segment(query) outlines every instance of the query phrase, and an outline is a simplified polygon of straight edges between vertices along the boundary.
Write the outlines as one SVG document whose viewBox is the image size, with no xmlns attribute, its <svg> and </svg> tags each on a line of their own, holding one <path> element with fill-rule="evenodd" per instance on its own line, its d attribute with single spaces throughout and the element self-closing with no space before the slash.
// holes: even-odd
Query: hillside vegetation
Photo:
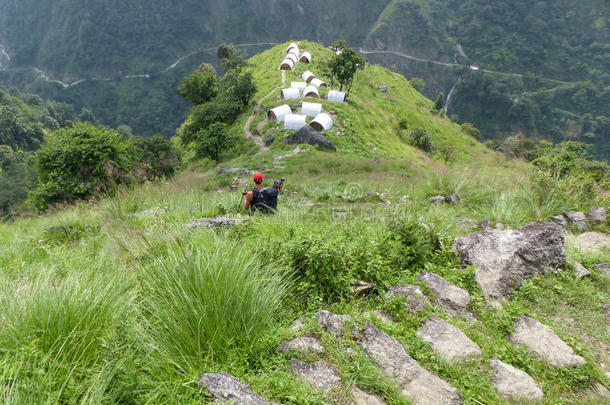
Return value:
<svg viewBox="0 0 610 405">
<path fill-rule="evenodd" d="M 577 229 L 567 227 L 567 255 L 592 269 L 590 277 L 579 279 L 572 265 L 529 279 L 500 309 L 488 305 L 474 277 L 474 266 L 462 267 L 452 247 L 455 238 L 479 228 L 479 220 L 501 221 L 506 226 L 519 226 L 570 210 L 608 207 L 608 195 L 585 172 L 557 175 L 489 150 L 437 110 L 400 75 L 371 64 L 357 74 L 349 99 L 345 104 L 322 103 L 334 118 L 335 127 L 323 134 L 337 146 L 336 153 L 307 145 L 287 146 L 281 140 L 290 133 L 266 118 L 267 109 L 281 103 L 278 90 L 308 68 L 324 78 L 322 63 L 334 54 L 316 43 L 302 41 L 300 47 L 313 53 L 314 62 L 283 74 L 277 70 L 288 44 L 280 45 L 250 59 L 252 75 L 257 91 L 245 113 L 227 126 L 228 134 L 240 138 L 221 163 L 195 158 L 194 143 L 184 145 L 185 168 L 174 178 L 121 189 L 115 196 L 56 209 L 42 215 L 0 224 L 0 307 L 0 353 L 0 402 L 8 404 L 211 403 L 213 394 L 199 385 L 201 373 L 229 372 L 269 401 L 285 404 L 350 404 L 355 386 L 392 404 L 408 404 L 399 383 L 385 374 L 360 346 L 360 337 L 337 338 L 312 320 L 320 309 L 353 316 L 344 329 L 372 322 L 398 342 L 419 365 L 459 390 L 464 404 L 513 404 L 495 389 L 489 360 L 498 359 L 525 371 L 541 384 L 545 404 L 602 404 L 608 383 L 610 338 L 603 309 L 609 298 L 610 279 L 592 264 L 610 261 L 608 248 L 589 251 L 576 244 Z M 569 369 L 553 367 L 508 340 L 515 321 L 523 313 L 551 327 L 585 362 Z M 291 354 L 278 354 L 277 345 L 304 334 L 320 339 L 324 352 L 295 354 L 303 362 L 330 362 L 341 378 L 337 386 L 325 393 L 291 372 Z M 434 315 L 447 320 L 481 347 L 481 356 L 458 362 L 445 362 L 415 331 Z M 255 170 L 263 170 L 266 185 L 276 178 L 287 177 L 277 215 L 245 217 L 240 192 L 229 192 L 236 176 L 243 187 Z M 469 316 L 451 318 L 418 277 L 425 272 L 435 273 L 470 293 Z M 403 284 L 418 284 L 430 299 L 423 311 L 413 316 L 400 298 L 386 297 L 389 287 Z M 221 215 L 249 221 L 236 227 L 200 228 L 194 221 Z M 359 281 L 375 283 L 375 289 L 369 297 L 354 297 L 349 286 Z M 413 133 L 426 134 L 432 147 L 426 152 L 414 146 Z M 431 204 L 431 196 L 458 194 L 460 203 Z M 266 150 L 259 138 L 273 133 L 275 140 Z M 394 321 L 384 322 L 373 311 L 385 310 Z M 594 230 L 608 234 L 609 222 L 593 225 Z M 293 321 L 306 316 L 302 329 L 291 328 Z M 219 167 L 238 168 L 238 172 L 218 174 Z M 193 116 L 178 131 L 181 137 Z M 377 89 L 388 85 L 387 94 Z"/>
</svg>

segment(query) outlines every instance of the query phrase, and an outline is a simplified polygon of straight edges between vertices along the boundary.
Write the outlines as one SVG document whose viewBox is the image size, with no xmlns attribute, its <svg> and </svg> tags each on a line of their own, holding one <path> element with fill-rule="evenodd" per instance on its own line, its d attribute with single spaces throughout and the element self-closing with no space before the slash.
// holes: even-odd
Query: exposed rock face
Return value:
<svg viewBox="0 0 610 405">
<path fill-rule="evenodd" d="M 355 296 L 360 297 L 366 297 L 370 295 L 374 290 L 375 289 L 375 285 L 371 283 L 363 281 L 359 281 L 349 287 L 350 288 L 350 292 Z"/>
<path fill-rule="evenodd" d="M 307 318 L 303 317 L 302 317 L 298 319 L 291 325 L 291 329 L 293 330 L 297 330 L 301 328 L 306 325 L 309 320 Z"/>
<path fill-rule="evenodd" d="M 610 249 L 610 235 L 605 233 L 595 232 L 585 232 L 576 237 L 575 242 L 575 246 L 579 249 L 583 251 L 592 252 L 603 249 Z"/>
<path fill-rule="evenodd" d="M 588 231 L 590 225 L 588 219 L 583 212 L 568 211 L 564 211 L 563 214 L 568 219 L 569 223 L 575 225 L 580 232 Z"/>
<path fill-rule="evenodd" d="M 460 197 L 456 194 L 450 194 L 446 196 L 445 197 L 445 202 L 450 203 L 457 204 L 461 202 L 461 201 Z"/>
<path fill-rule="evenodd" d="M 234 173 L 239 171 L 241 169 L 237 168 L 231 168 L 225 167 L 221 167 L 216 170 L 216 173 L 220 175 L 222 174 L 233 173 Z"/>
<path fill-rule="evenodd" d="M 445 202 L 445 197 L 443 196 L 438 195 L 430 198 L 430 202 L 438 204 L 441 204 Z"/>
<path fill-rule="evenodd" d="M 309 144 L 315 146 L 320 146 L 329 150 L 336 151 L 336 147 L 327 139 L 317 131 L 309 126 L 307 125 L 283 139 L 284 143 L 293 145 L 296 144 Z"/>
<path fill-rule="evenodd" d="M 343 328 L 346 322 L 352 319 L 352 317 L 348 315 L 336 315 L 324 310 L 319 310 L 316 315 L 316 319 L 318 323 L 323 329 L 339 338 L 343 333 Z"/>
<path fill-rule="evenodd" d="M 542 360 L 547 362 L 553 366 L 565 368 L 578 366 L 586 363 L 585 360 L 579 356 L 548 327 L 533 319 L 526 316 L 522 315 L 515 322 L 514 330 L 509 339 L 511 343 L 519 345 L 526 345 L 530 353 L 534 354 Z"/>
<path fill-rule="evenodd" d="M 307 364 L 295 359 L 290 360 L 292 370 L 299 376 L 317 388 L 326 391 L 341 385 L 341 379 L 333 365 L 321 361 Z"/>
<path fill-rule="evenodd" d="M 405 285 L 401 286 L 395 286 L 390 288 L 386 294 L 389 297 L 393 296 L 404 297 L 406 301 L 405 305 L 411 314 L 415 314 L 421 311 L 425 310 L 425 305 L 429 302 L 423 293 L 419 286 L 411 285 Z"/>
<path fill-rule="evenodd" d="M 261 397 L 253 393 L 251 389 L 247 385 L 242 383 L 228 373 L 224 372 L 216 374 L 202 374 L 200 378 L 200 385 L 211 393 L 217 402 L 225 402 L 229 401 L 235 404 L 244 405 L 275 405 L 265 400 Z"/>
<path fill-rule="evenodd" d="M 508 298 L 513 290 L 520 287 L 524 280 L 553 269 L 565 266 L 564 232 L 558 225 L 539 223 L 519 229 L 511 229 L 503 231 L 483 231 L 457 238 L 454 243 L 454 247 L 461 257 L 463 264 L 474 264 L 477 268 L 475 279 L 480 286 L 488 302 L 495 306 L 501 306 L 502 302 Z"/>
<path fill-rule="evenodd" d="M 321 353 L 325 351 L 325 349 L 322 345 L 319 339 L 313 337 L 307 336 L 301 336 L 282 344 L 278 346 L 277 351 L 280 353 L 286 353 L 292 351 L 303 353 Z"/>
<path fill-rule="evenodd" d="M 468 292 L 450 283 L 436 274 L 430 273 L 423 273 L 418 276 L 418 280 L 426 284 L 436 296 L 437 301 L 447 312 L 451 316 L 457 316 L 464 313 L 470 301 L 470 296 Z"/>
<path fill-rule="evenodd" d="M 568 225 L 568 223 L 566 219 L 563 215 L 556 215 L 558 216 L 553 216 L 549 218 L 551 221 L 558 225 L 562 227 L 567 227 Z"/>
<path fill-rule="evenodd" d="M 538 400 L 543 398 L 543 393 L 538 383 L 530 376 L 526 373 L 507 364 L 499 360 L 492 360 L 490 364 L 492 372 L 494 373 L 494 384 L 500 393 L 506 397 L 514 399 Z"/>
<path fill-rule="evenodd" d="M 480 222 L 480 226 L 481 230 L 488 230 L 493 228 L 493 224 L 491 220 L 483 220 Z"/>
<path fill-rule="evenodd" d="M 433 404 L 454 405 L 461 404 L 461 397 L 457 389 L 453 387 L 443 380 L 427 371 L 406 353 L 405 349 L 399 342 L 378 329 L 375 325 L 368 323 L 364 331 L 361 344 L 366 354 L 370 358 L 382 369 L 383 373 L 395 379 L 405 397 L 415 404 L 429 405 Z"/>
<path fill-rule="evenodd" d="M 594 267 L 601 272 L 604 276 L 609 277 L 610 277 L 610 265 L 607 263 L 596 263 L 598 264 L 594 264 Z"/>
<path fill-rule="evenodd" d="M 481 355 L 481 351 L 478 345 L 471 340 L 459 329 L 447 322 L 437 317 L 433 317 L 426 322 L 417 332 L 417 336 L 431 345 L 433 350 L 439 354 L 443 359 L 449 362 L 458 360 L 462 360 L 471 357 L 477 357 Z"/>
<path fill-rule="evenodd" d="M 206 218 L 196 220 L 188 224 L 187 227 L 191 229 L 204 228 L 216 227 L 229 226 L 235 226 L 244 224 L 248 222 L 248 219 L 237 218 L 233 218 L 222 216 L 218 217 Z"/>
<path fill-rule="evenodd" d="M 591 275 L 591 271 L 589 270 L 580 263 L 576 261 L 575 260 L 574 265 L 576 272 L 577 277 L 581 279 L 590 275 Z"/>
<path fill-rule="evenodd" d="M 356 387 L 352 389 L 353 398 L 354 397 L 350 405 L 385 405 L 387 404 L 378 397 L 374 395 L 370 395 Z"/>
<path fill-rule="evenodd" d="M 588 217 L 594 222 L 597 224 L 605 224 L 607 220 L 607 209 L 605 208 L 600 207 L 598 208 L 593 208 L 587 212 Z"/>
</svg>

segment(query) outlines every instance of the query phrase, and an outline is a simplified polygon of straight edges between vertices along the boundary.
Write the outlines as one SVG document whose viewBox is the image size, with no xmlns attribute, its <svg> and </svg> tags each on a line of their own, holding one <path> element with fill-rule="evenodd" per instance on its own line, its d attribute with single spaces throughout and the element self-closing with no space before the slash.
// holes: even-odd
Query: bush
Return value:
<svg viewBox="0 0 610 405">
<path fill-rule="evenodd" d="M 215 98 L 218 93 L 218 79 L 214 71 L 209 70 L 205 71 L 197 70 L 187 77 L 183 79 L 182 83 L 178 90 L 179 94 L 196 105 L 205 103 Z"/>
<path fill-rule="evenodd" d="M 173 176 L 177 168 L 181 163 L 181 156 L 179 151 L 174 147 L 169 139 L 162 135 L 158 134 L 149 137 L 139 136 L 132 137 L 130 140 L 133 146 L 133 162 L 134 172 L 139 180 L 147 180 L 149 181 L 161 178 L 169 178 Z"/>
<path fill-rule="evenodd" d="M 417 128 L 409 132 L 409 142 L 411 145 L 420 149 L 427 153 L 434 153 L 434 148 L 431 137 L 429 135 L 427 129 Z"/>
<path fill-rule="evenodd" d="M 51 134 L 41 149 L 34 154 L 34 164 L 37 182 L 37 186 L 29 195 L 30 204 L 35 208 L 43 210 L 52 204 L 85 199 L 115 190 L 117 185 L 129 183 L 130 153 L 130 145 L 122 140 L 118 132 L 82 123 L 68 128 L 58 130 Z"/>
</svg>

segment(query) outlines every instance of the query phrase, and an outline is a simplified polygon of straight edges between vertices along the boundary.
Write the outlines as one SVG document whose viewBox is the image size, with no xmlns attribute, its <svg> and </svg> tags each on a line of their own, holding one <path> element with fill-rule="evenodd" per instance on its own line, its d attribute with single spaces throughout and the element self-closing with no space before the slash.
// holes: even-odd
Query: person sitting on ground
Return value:
<svg viewBox="0 0 610 405">
<path fill-rule="evenodd" d="M 251 215 L 258 211 L 264 214 L 272 214 L 276 211 L 278 195 L 281 190 L 281 185 L 278 187 L 271 187 L 263 188 L 263 175 L 259 172 L 254 174 L 253 180 L 255 184 L 255 186 L 253 190 L 249 192 L 246 190 L 243 191 L 244 201 L 244 207 Z"/>
</svg>

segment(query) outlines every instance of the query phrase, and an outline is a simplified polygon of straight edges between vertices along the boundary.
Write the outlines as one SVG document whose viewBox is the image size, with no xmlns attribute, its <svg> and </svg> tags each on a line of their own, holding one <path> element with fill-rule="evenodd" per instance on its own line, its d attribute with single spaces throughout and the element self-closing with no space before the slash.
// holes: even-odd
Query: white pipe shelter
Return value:
<svg viewBox="0 0 610 405">
<path fill-rule="evenodd" d="M 335 102 L 343 103 L 344 102 L 346 98 L 346 94 L 343 92 L 332 90 L 330 90 L 328 94 L 328 101 Z"/>
<path fill-rule="evenodd" d="M 287 47 L 286 51 L 287 53 L 292 49 L 294 48 L 299 49 L 299 48 L 298 44 L 297 44 L 293 42 L 294 43 L 292 43 Z"/>
<path fill-rule="evenodd" d="M 294 68 L 295 64 L 291 59 L 285 59 L 280 66 L 280 70 L 291 70 Z"/>
<path fill-rule="evenodd" d="M 288 60 L 292 60 L 295 65 L 298 61 L 298 56 L 294 54 L 291 53 L 287 55 L 285 59 Z"/>
<path fill-rule="evenodd" d="M 324 113 L 320 113 L 320 114 L 316 116 L 314 120 L 309 124 L 311 127 L 320 132 L 324 130 L 329 130 L 333 127 L 333 123 L 332 119 L 328 114 Z"/>
<path fill-rule="evenodd" d="M 308 71 L 305 71 L 302 76 L 302 79 L 308 83 L 310 83 L 315 77 L 315 76 L 312 72 Z"/>
<path fill-rule="evenodd" d="M 284 120 L 287 115 L 292 113 L 290 106 L 285 104 L 272 109 L 268 112 L 268 117 L 270 120 L 281 121 L 279 122 L 284 121 Z"/>
<path fill-rule="evenodd" d="M 300 60 L 300 62 L 307 63 L 311 63 L 312 57 L 310 53 L 308 52 L 304 52 L 301 57 Z"/>
<path fill-rule="evenodd" d="M 309 85 L 304 91 L 303 94 L 304 97 L 319 97 L 319 92 L 317 87 Z"/>
<path fill-rule="evenodd" d="M 298 130 L 306 126 L 306 116 L 302 115 L 290 114 L 285 117 L 284 124 L 284 130 Z"/>
<path fill-rule="evenodd" d="M 301 113 L 304 115 L 314 117 L 318 116 L 321 113 L 322 109 L 322 104 L 318 103 L 313 103 L 303 102 L 302 105 Z"/>
<path fill-rule="evenodd" d="M 302 91 L 307 87 L 307 83 L 303 82 L 291 82 L 291 88 L 296 88 Z"/>
<path fill-rule="evenodd" d="M 293 55 L 299 58 L 300 54 L 300 52 L 298 48 L 292 48 L 292 49 L 288 51 L 287 55 Z"/>
<path fill-rule="evenodd" d="M 316 87 L 321 88 L 327 88 L 327 84 L 323 81 L 317 78 L 315 78 L 311 80 L 310 84 Z"/>
<path fill-rule="evenodd" d="M 297 88 L 290 88 L 286 89 L 281 90 L 281 98 L 286 100 L 295 99 L 299 98 L 301 95 L 300 90 Z"/>
</svg>

